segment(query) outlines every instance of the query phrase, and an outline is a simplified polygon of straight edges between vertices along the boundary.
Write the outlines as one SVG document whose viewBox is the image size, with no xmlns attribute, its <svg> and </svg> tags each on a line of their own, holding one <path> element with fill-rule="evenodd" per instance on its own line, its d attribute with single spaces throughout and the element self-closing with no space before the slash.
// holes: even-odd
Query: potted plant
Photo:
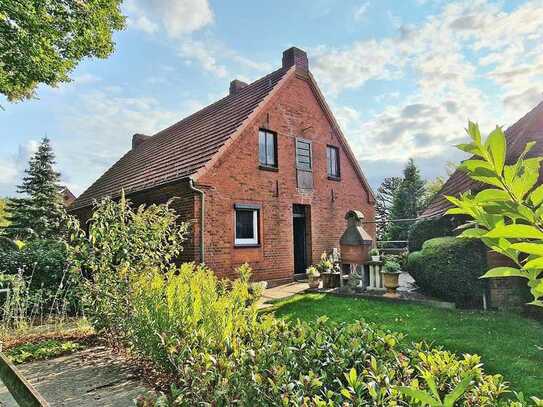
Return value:
<svg viewBox="0 0 543 407">
<path fill-rule="evenodd" d="M 319 288 L 320 282 L 320 273 L 315 266 L 311 266 L 306 270 L 306 274 L 308 278 L 309 287 L 312 289 L 316 289 Z"/>
<path fill-rule="evenodd" d="M 380 254 L 378 249 L 376 248 L 372 248 L 369 253 L 373 262 L 379 262 L 380 260 Z"/>
<path fill-rule="evenodd" d="M 396 291 L 399 286 L 399 276 L 401 273 L 401 267 L 399 263 L 393 260 L 386 260 L 383 266 L 383 270 L 381 272 L 383 276 L 383 281 L 384 285 L 387 290 L 386 296 L 392 298 L 397 298 L 398 296 L 397 291 Z"/>
</svg>

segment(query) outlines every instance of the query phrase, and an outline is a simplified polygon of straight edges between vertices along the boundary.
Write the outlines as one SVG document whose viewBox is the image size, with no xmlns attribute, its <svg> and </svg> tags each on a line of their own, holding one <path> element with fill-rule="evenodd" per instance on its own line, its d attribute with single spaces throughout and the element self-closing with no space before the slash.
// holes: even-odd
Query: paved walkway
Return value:
<svg viewBox="0 0 543 407">
<path fill-rule="evenodd" d="M 134 406 L 133 399 L 149 390 L 138 378 L 121 357 L 114 354 L 106 348 L 101 346 L 95 346 L 76 353 L 48 360 L 18 365 L 17 368 L 22 374 L 52 406 L 72 407 L 125 406 Z M 4 385 L 0 381 L 0 406 L 18 406 Z"/>
<path fill-rule="evenodd" d="M 282 285 L 264 290 L 262 297 L 259 302 L 259 307 L 260 309 L 271 307 L 273 302 L 282 299 L 287 298 L 292 296 L 303 292 L 309 288 L 308 282 L 293 282 L 283 285 Z"/>
</svg>

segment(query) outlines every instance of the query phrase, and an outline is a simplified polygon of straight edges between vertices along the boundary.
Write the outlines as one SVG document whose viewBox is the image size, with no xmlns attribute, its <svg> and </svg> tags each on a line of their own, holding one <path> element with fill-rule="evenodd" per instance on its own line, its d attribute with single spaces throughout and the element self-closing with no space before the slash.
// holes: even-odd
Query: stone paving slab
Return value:
<svg viewBox="0 0 543 407">
<path fill-rule="evenodd" d="M 294 282 L 282 285 L 264 290 L 262 297 L 259 302 L 259 308 L 267 308 L 272 306 L 271 302 L 275 301 L 293 296 L 294 295 L 305 292 L 309 287 L 308 283 L 304 282 Z"/>
<path fill-rule="evenodd" d="M 48 360 L 19 365 L 17 367 L 22 374 L 52 406 L 73 407 L 92 407 L 105 406 L 109 407 L 134 406 L 133 399 L 149 390 L 130 368 L 123 358 L 113 353 L 107 348 L 100 346 L 96 346 L 76 353 Z M 6 387 L 0 382 L 0 406 L 17 406 Z"/>
</svg>

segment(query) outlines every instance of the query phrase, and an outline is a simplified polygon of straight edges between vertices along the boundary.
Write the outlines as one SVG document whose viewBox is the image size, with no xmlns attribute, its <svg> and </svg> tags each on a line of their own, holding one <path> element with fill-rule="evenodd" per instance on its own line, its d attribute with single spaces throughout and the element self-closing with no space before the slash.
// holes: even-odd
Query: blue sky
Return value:
<svg viewBox="0 0 543 407">
<path fill-rule="evenodd" d="M 0 98 L 4 111 L 0 111 L 0 195 L 11 195 L 38 140 L 45 135 L 52 139 L 63 181 L 78 195 L 128 149 L 134 132 L 152 134 L 226 94 L 230 80 L 236 78 L 250 82 L 278 67 L 283 50 L 294 45 L 307 50 L 311 68 L 374 189 L 385 176 L 398 175 L 407 159 L 413 157 L 427 179 L 444 174 L 446 161 L 457 161 L 463 157 L 452 146 L 462 141 L 467 119 L 480 122 L 486 131 L 497 124 L 509 126 L 543 99 L 543 0 L 493 2 L 488 0 L 457 1 L 407 0 L 388 1 L 332 0 L 293 1 L 124 0 L 123 9 L 128 18 L 127 30 L 115 34 L 116 50 L 107 60 L 84 60 L 72 74 L 73 82 L 55 88 L 39 87 L 37 99 L 14 104 Z"/>
</svg>

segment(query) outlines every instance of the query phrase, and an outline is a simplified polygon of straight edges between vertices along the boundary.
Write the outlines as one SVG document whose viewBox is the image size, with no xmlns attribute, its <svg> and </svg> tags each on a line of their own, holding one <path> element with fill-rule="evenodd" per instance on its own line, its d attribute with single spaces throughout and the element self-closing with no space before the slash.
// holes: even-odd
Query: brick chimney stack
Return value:
<svg viewBox="0 0 543 407">
<path fill-rule="evenodd" d="M 238 93 L 240 90 L 247 86 L 248 86 L 248 84 L 244 82 L 237 79 L 231 80 L 229 92 L 230 95 Z"/>
<path fill-rule="evenodd" d="M 148 139 L 150 138 L 150 136 L 138 133 L 137 133 L 132 136 L 132 150 L 136 149 L 137 147 Z"/>
<path fill-rule="evenodd" d="M 282 63 L 282 68 L 289 68 L 296 65 L 296 68 L 304 71 L 308 71 L 309 67 L 308 58 L 306 52 L 296 47 L 291 47 L 283 52 Z"/>
</svg>

